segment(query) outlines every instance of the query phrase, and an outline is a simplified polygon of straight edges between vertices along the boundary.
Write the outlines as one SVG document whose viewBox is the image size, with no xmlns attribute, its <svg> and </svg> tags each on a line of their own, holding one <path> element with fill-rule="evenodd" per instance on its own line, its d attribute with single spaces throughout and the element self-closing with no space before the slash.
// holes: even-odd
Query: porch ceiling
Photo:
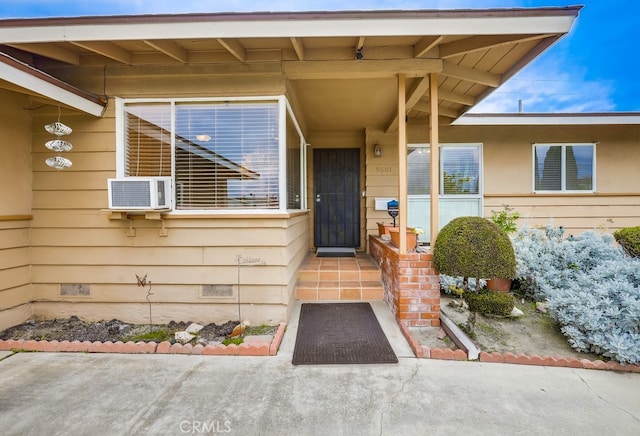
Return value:
<svg viewBox="0 0 640 436">
<path fill-rule="evenodd" d="M 407 77 L 407 116 L 410 123 L 426 123 L 430 110 L 427 81 L 422 79 L 431 72 L 438 72 L 440 122 L 447 123 L 455 120 L 570 30 L 581 7 L 561 8 L 478 10 L 206 14 L 0 20 L 0 51 L 45 72 L 59 71 L 61 67 L 114 65 L 145 66 L 245 65 L 250 72 L 266 66 L 271 69 L 277 64 L 286 79 L 300 118 L 308 132 L 361 130 L 366 127 L 393 131 L 397 125 L 396 74 L 402 71 Z M 0 78 L 0 87 L 12 88 L 11 84 Z"/>
</svg>

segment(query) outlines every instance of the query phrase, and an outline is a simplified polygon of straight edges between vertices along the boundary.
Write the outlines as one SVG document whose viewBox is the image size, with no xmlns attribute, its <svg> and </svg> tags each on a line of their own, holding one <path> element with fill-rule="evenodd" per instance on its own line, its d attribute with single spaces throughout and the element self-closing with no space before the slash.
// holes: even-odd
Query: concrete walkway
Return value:
<svg viewBox="0 0 640 436">
<path fill-rule="evenodd" d="M 640 374 L 578 369 L 415 359 L 389 312 L 376 303 L 372 305 L 400 360 L 398 364 L 364 365 L 292 366 L 291 361 L 297 325 L 299 303 L 294 308 L 278 357 L 86 354 L 78 353 L 2 353 L 0 364 L 0 434 L 5 435 L 143 435 L 226 434 L 249 435 L 504 435 L 640 435 Z"/>
</svg>

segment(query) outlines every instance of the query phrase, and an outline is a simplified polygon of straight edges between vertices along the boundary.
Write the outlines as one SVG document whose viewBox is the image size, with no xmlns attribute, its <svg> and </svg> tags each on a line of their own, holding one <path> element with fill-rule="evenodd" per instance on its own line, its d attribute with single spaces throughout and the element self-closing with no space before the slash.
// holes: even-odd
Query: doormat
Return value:
<svg viewBox="0 0 640 436">
<path fill-rule="evenodd" d="M 397 363 L 398 359 L 384 333 L 369 303 L 302 303 L 301 310 L 292 364 L 296 365 L 313 364 L 358 364 Z"/>
<path fill-rule="evenodd" d="M 316 251 L 316 257 L 356 257 L 355 248 L 334 247 L 319 247 Z"/>
</svg>

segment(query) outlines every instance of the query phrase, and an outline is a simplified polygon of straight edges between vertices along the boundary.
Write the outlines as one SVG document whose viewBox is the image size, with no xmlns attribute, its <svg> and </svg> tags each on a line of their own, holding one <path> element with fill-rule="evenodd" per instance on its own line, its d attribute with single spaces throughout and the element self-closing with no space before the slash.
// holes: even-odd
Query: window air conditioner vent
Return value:
<svg viewBox="0 0 640 436">
<path fill-rule="evenodd" d="M 171 177 L 127 177 L 118 179 L 108 179 L 109 209 L 120 210 L 154 210 L 171 209 L 172 205 L 172 181 Z"/>
</svg>

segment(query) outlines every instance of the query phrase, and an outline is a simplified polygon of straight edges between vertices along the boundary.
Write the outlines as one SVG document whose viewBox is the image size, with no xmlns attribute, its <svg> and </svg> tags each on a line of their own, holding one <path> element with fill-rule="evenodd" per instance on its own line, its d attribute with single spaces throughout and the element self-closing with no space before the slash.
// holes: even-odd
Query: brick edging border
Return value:
<svg viewBox="0 0 640 436">
<path fill-rule="evenodd" d="M 623 365 L 617 362 L 613 361 L 606 362 L 599 360 L 580 359 L 572 357 L 567 358 L 546 356 L 528 355 L 521 353 L 516 354 L 508 352 L 500 353 L 495 352 L 489 353 L 480 351 L 479 362 L 494 363 L 501 363 L 542 366 L 606 370 L 625 372 L 640 373 L 640 365 L 636 364 L 629 364 Z M 413 336 L 406 325 L 403 323 L 398 323 L 403 334 L 417 358 L 426 358 L 444 360 L 453 360 L 464 361 L 468 360 L 467 355 L 463 350 L 456 350 L 437 348 L 431 348 L 421 345 Z"/>
<path fill-rule="evenodd" d="M 165 341 L 158 344 L 154 342 L 118 342 L 62 341 L 54 340 L 50 341 L 24 340 L 0 340 L 0 351 L 53 352 L 72 352 L 138 354 L 180 354 L 203 355 L 227 355 L 250 356 L 272 356 L 276 355 L 284 335 L 286 324 L 281 322 L 271 342 L 259 342 L 243 343 L 239 345 L 232 344 L 227 346 L 220 344 L 203 346 L 203 345 L 182 344 Z"/>
</svg>

